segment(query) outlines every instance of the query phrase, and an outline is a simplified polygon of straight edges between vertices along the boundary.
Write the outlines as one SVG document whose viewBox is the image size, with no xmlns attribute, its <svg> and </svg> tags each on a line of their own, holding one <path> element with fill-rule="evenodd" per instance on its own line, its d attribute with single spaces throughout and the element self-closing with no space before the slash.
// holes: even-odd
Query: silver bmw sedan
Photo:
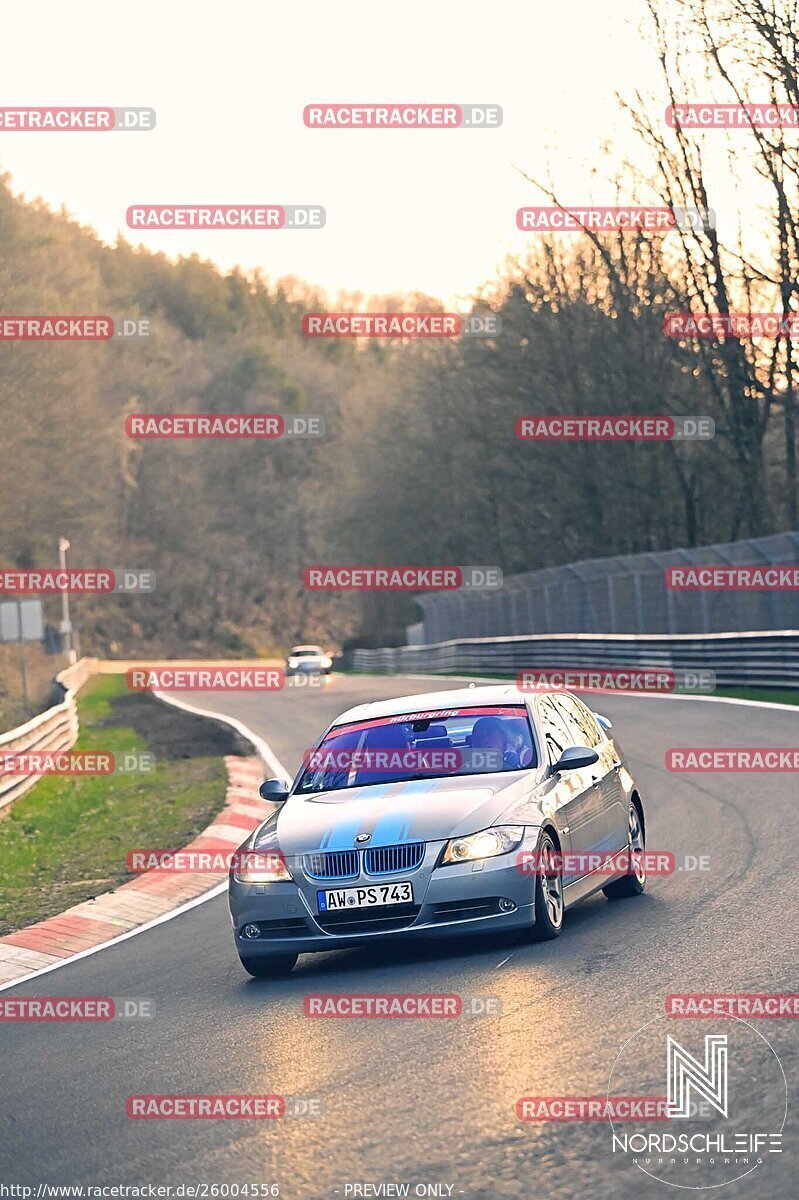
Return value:
<svg viewBox="0 0 799 1200">
<path fill-rule="evenodd" d="M 601 889 L 611 899 L 641 894 L 646 883 L 645 818 L 641 796 L 609 722 L 566 691 L 522 692 L 511 686 L 486 686 L 406 697 L 358 706 L 340 715 L 306 753 L 294 781 L 269 779 L 261 787 L 261 795 L 275 805 L 274 811 L 239 848 L 230 872 L 229 900 L 236 947 L 245 970 L 259 978 L 291 970 L 300 954 L 359 946 L 381 939 L 472 937 L 516 930 L 538 941 L 559 936 L 566 908 Z"/>
</svg>

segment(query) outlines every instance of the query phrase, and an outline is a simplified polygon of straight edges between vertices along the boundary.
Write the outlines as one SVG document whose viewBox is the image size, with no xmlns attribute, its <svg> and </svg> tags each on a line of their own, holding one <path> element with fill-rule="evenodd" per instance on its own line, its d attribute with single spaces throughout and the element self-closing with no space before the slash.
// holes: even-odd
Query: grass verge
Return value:
<svg viewBox="0 0 799 1200">
<path fill-rule="evenodd" d="M 124 677 L 109 675 L 93 678 L 77 695 L 81 730 L 75 751 L 149 751 L 155 757 L 152 773 L 87 777 L 47 776 L 10 808 L 0 823 L 0 935 L 16 930 L 118 886 L 132 877 L 126 870 L 126 853 L 137 847 L 178 848 L 192 839 L 222 808 L 227 785 L 223 754 L 252 753 L 227 727 L 171 708 L 147 694 L 131 694 L 126 689 Z"/>
<path fill-rule="evenodd" d="M 799 705 L 799 690 L 783 689 L 737 688 L 718 688 L 714 694 L 720 697 L 727 697 L 744 699 L 756 701 L 794 705 Z"/>
</svg>

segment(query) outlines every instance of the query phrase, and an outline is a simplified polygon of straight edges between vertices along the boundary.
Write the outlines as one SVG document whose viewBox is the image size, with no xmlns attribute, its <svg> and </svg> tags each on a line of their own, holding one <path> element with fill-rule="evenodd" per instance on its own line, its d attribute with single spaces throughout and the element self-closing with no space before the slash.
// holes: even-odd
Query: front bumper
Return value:
<svg viewBox="0 0 799 1200">
<path fill-rule="evenodd" d="M 426 940 L 523 929 L 533 924 L 533 878 L 517 868 L 517 856 L 536 842 L 538 830 L 528 830 L 522 844 L 512 852 L 476 863 L 454 864 L 441 868 L 434 867 L 443 843 L 428 844 L 422 864 L 416 870 L 392 876 L 362 876 L 346 881 L 315 881 L 291 869 L 296 881 L 262 885 L 244 884 L 230 877 L 229 900 L 236 947 L 243 956 L 260 956 L 313 953 L 372 944 L 385 939 Z M 333 918 L 317 912 L 316 890 L 361 887 L 395 881 L 412 881 L 415 899 L 412 906 L 391 905 L 369 910 L 346 910 Z M 249 923 L 263 928 L 258 938 L 243 937 L 241 930 Z"/>
</svg>

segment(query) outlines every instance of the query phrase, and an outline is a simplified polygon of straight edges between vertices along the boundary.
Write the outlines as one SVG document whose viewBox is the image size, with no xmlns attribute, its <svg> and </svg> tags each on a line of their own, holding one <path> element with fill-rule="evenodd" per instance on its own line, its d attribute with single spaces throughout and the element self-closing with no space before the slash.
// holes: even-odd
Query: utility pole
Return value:
<svg viewBox="0 0 799 1200">
<path fill-rule="evenodd" d="M 72 644 L 72 628 L 69 610 L 69 595 L 65 589 L 61 594 L 62 617 L 60 629 L 62 637 L 62 649 L 71 666 L 76 662 L 76 654 Z M 66 571 L 66 553 L 71 544 L 69 540 L 63 537 L 58 538 L 59 567 L 62 571 Z"/>
<path fill-rule="evenodd" d="M 30 707 L 24 649 L 24 635 L 23 626 L 22 603 L 18 599 L 16 602 L 17 607 L 18 637 L 20 661 L 21 678 L 25 711 L 29 713 Z"/>
</svg>

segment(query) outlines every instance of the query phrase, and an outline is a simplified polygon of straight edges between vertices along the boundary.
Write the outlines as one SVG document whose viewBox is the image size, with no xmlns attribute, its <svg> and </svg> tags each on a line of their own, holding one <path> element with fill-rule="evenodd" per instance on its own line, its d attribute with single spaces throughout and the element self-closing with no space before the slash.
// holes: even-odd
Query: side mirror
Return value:
<svg viewBox="0 0 799 1200">
<path fill-rule="evenodd" d="M 599 757 L 596 751 L 587 747 L 572 746 L 564 750 L 559 760 L 554 764 L 552 770 L 554 774 L 566 771 L 581 769 L 593 765 L 599 761 Z"/>
<path fill-rule="evenodd" d="M 592 714 L 603 729 L 608 730 L 612 729 L 612 724 L 611 720 L 602 714 L 596 712 Z"/>
<path fill-rule="evenodd" d="M 259 786 L 259 794 L 262 799 L 269 801 L 275 804 L 283 804 L 288 798 L 290 790 L 290 784 L 284 780 L 273 778 L 265 781 Z"/>
</svg>

